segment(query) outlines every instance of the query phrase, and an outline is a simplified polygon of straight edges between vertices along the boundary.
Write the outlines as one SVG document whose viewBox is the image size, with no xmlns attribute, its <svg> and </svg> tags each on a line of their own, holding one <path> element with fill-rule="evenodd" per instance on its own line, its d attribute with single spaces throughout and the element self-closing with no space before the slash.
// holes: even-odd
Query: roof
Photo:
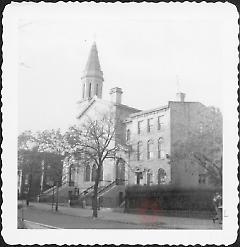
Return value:
<svg viewBox="0 0 240 247">
<path fill-rule="evenodd" d="M 131 110 L 138 112 L 141 112 L 142 110 L 137 109 L 133 107 L 128 106 L 123 104 L 114 104 L 118 107 L 123 108 Z M 131 113 L 134 114 L 136 113 Z"/>
<path fill-rule="evenodd" d="M 88 75 L 90 75 L 95 72 L 102 74 L 102 73 L 99 60 L 97 48 L 96 43 L 94 42 L 91 48 L 88 58 L 85 68 L 84 72 L 85 76 Z"/>
<path fill-rule="evenodd" d="M 129 119 L 136 117 L 146 114 L 148 114 L 159 111 L 166 109 L 170 106 L 166 105 L 161 107 L 150 109 L 151 110 L 138 111 L 140 112 L 130 114 L 128 118 L 127 117 L 126 121 L 132 121 Z"/>
</svg>

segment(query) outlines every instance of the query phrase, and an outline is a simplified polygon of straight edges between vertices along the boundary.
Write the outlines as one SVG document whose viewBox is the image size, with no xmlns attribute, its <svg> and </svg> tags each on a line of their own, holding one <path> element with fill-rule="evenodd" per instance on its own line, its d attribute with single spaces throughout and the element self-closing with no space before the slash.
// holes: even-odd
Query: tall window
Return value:
<svg viewBox="0 0 240 247">
<path fill-rule="evenodd" d="M 140 134 L 142 130 L 142 127 L 143 121 L 138 121 L 138 134 Z"/>
<path fill-rule="evenodd" d="M 153 157 L 153 141 L 151 140 L 150 139 L 147 143 L 147 157 L 148 159 L 152 159 Z"/>
<path fill-rule="evenodd" d="M 85 82 L 83 85 L 82 97 L 84 100 L 85 88 Z"/>
<path fill-rule="evenodd" d="M 91 181 L 95 181 L 97 173 L 97 168 L 95 163 L 92 168 Z"/>
<path fill-rule="evenodd" d="M 96 94 L 98 97 L 98 84 L 96 84 Z"/>
<path fill-rule="evenodd" d="M 89 99 L 91 96 L 91 82 L 89 85 Z"/>
<path fill-rule="evenodd" d="M 137 160 L 139 161 L 143 159 L 143 145 L 141 141 L 139 143 L 138 141 L 137 148 Z"/>
<path fill-rule="evenodd" d="M 26 174 L 25 177 L 24 184 L 27 185 L 28 185 L 29 181 L 29 174 Z"/>
<path fill-rule="evenodd" d="M 158 130 L 160 130 L 162 128 L 163 124 L 163 116 L 158 116 Z"/>
<path fill-rule="evenodd" d="M 131 135 L 130 129 L 127 130 L 126 140 L 129 141 L 130 141 Z"/>
<path fill-rule="evenodd" d="M 147 131 L 150 132 L 152 131 L 153 127 L 153 118 L 149 119 L 147 121 Z"/>
<path fill-rule="evenodd" d="M 86 182 L 90 181 L 90 165 L 86 165 L 85 170 L 85 180 Z"/>
<path fill-rule="evenodd" d="M 158 158 L 163 159 L 164 157 L 164 151 L 163 146 L 164 142 L 163 144 L 163 138 L 159 138 L 158 143 Z"/>
<path fill-rule="evenodd" d="M 160 168 L 159 167 L 158 174 L 158 184 L 162 184 L 166 182 L 166 175 L 167 175 L 164 169 Z"/>
<path fill-rule="evenodd" d="M 132 147 L 133 146 L 129 145 L 128 156 L 129 160 L 131 157 L 131 155 Z"/>
<path fill-rule="evenodd" d="M 203 134 L 203 122 L 200 122 L 199 125 L 199 130 L 200 134 Z"/>
</svg>

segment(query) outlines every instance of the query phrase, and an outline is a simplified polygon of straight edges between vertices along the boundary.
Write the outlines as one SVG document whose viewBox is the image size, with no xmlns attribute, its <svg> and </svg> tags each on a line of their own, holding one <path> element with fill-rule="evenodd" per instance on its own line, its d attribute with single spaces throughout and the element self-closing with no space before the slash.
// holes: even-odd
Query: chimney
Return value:
<svg viewBox="0 0 240 247">
<path fill-rule="evenodd" d="M 176 97 L 177 101 L 182 102 L 186 101 L 185 100 L 185 98 L 186 94 L 181 92 L 178 92 L 176 95 Z"/>
<path fill-rule="evenodd" d="M 116 88 L 112 88 L 110 91 L 111 101 L 117 104 L 121 104 L 121 97 L 122 93 L 123 93 L 121 88 L 115 87 Z"/>
</svg>

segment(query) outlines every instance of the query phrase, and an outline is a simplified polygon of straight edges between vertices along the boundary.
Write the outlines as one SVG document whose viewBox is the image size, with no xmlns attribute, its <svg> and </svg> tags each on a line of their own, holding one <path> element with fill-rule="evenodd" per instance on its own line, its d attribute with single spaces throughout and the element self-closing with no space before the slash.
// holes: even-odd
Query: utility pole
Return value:
<svg viewBox="0 0 240 247">
<path fill-rule="evenodd" d="M 31 197 L 32 178 L 33 174 L 32 176 L 33 170 L 32 172 L 32 168 L 31 166 L 29 177 L 28 192 L 27 196 L 26 205 L 29 206 L 30 197 Z"/>
<path fill-rule="evenodd" d="M 53 188 L 52 186 L 53 191 L 52 198 L 52 209 L 53 211 L 54 199 L 54 182 L 53 184 Z"/>
<path fill-rule="evenodd" d="M 56 183 L 56 201 L 55 210 L 57 213 L 58 209 L 58 180 Z"/>
<path fill-rule="evenodd" d="M 22 221 L 24 221 L 24 198 L 22 196 Z"/>
<path fill-rule="evenodd" d="M 41 165 L 41 176 L 40 189 L 40 193 L 44 192 L 43 191 L 44 181 L 44 167 L 45 163 L 44 165 L 44 160 L 42 160 Z"/>
</svg>

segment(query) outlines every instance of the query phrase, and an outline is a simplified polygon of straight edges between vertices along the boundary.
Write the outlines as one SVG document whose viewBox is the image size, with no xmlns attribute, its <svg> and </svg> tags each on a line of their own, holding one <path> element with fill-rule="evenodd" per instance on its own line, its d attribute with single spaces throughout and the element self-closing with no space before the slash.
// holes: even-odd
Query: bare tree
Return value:
<svg viewBox="0 0 240 247">
<path fill-rule="evenodd" d="M 113 114 L 109 113 L 110 114 L 105 114 L 101 117 L 95 120 L 89 117 L 79 126 L 74 126 L 70 127 L 68 133 L 67 131 L 65 135 L 65 139 L 69 145 L 68 148 L 69 148 L 68 152 L 74 155 L 77 159 L 81 160 L 81 164 L 88 164 L 90 161 L 96 165 L 96 173 L 94 185 L 93 198 L 92 202 L 93 214 L 94 219 L 98 216 L 97 209 L 97 202 L 98 188 L 103 168 L 104 161 L 107 159 L 114 159 L 117 157 L 117 153 L 123 148 L 122 145 L 118 144 L 116 130 L 117 121 Z"/>
</svg>

